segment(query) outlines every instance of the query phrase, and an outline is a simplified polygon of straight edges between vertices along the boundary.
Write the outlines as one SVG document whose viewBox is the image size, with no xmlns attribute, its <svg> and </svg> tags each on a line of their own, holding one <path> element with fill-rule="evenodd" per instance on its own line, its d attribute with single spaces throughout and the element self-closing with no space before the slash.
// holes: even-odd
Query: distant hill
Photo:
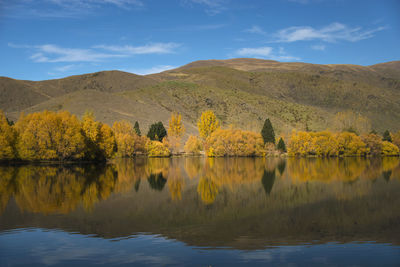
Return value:
<svg viewBox="0 0 400 267">
<path fill-rule="evenodd" d="M 0 76 L 0 109 L 4 110 L 9 118 L 16 121 L 21 111 L 28 113 L 45 109 L 54 110 L 65 109 L 81 117 L 86 110 L 93 110 L 98 120 L 111 124 L 117 120 L 125 119 L 132 122 L 139 121 L 143 132 L 147 132 L 149 125 L 158 120 L 167 125 L 170 112 L 177 111 L 181 113 L 188 133 L 196 133 L 196 122 L 202 111 L 212 109 L 225 126 L 231 125 L 250 130 L 259 131 L 266 117 L 270 118 L 278 133 L 288 133 L 293 129 L 323 130 L 331 126 L 332 118 L 337 111 L 352 110 L 369 118 L 373 128 L 380 132 L 389 129 L 393 131 L 400 130 L 400 61 L 387 62 L 370 66 L 346 65 L 323 65 L 303 63 L 284 63 L 268 60 L 239 58 L 226 60 L 209 60 L 197 61 L 175 69 L 156 74 L 143 76 L 117 71 L 106 71 L 38 82 L 17 80 Z"/>
</svg>

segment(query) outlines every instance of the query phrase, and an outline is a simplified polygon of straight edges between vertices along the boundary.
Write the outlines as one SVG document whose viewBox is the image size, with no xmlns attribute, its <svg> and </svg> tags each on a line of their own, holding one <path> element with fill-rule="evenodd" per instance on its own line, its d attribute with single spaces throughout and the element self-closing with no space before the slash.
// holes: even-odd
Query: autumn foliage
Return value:
<svg viewBox="0 0 400 267">
<path fill-rule="evenodd" d="M 37 113 L 33 113 L 26 116 L 22 115 L 15 126 L 18 133 L 17 149 L 19 158 L 26 160 L 75 160 L 84 158 L 85 146 L 84 137 L 81 130 L 81 124 L 77 117 L 65 111 L 57 113 L 48 111 Z"/>
<path fill-rule="evenodd" d="M 359 136 L 354 133 L 350 132 L 332 133 L 328 131 L 322 132 L 293 132 L 288 147 L 288 153 L 292 156 L 306 156 L 310 155 L 330 157 L 331 156 L 360 156 L 375 155 L 392 156 L 399 155 L 399 151 L 397 146 L 387 141 L 381 141 L 381 138 L 375 134 L 371 134 Z"/>
<path fill-rule="evenodd" d="M 94 114 L 87 111 L 80 121 L 76 116 L 66 111 L 57 112 L 47 111 L 39 112 L 26 115 L 22 114 L 15 125 L 10 125 L 4 114 L 0 110 L 0 160 L 18 160 L 37 161 L 48 160 L 65 161 L 78 160 L 101 161 L 117 157 L 132 157 L 138 154 L 145 154 L 149 157 L 168 157 L 173 153 L 179 152 L 183 135 L 185 131 L 180 113 L 173 113 L 169 121 L 168 134 L 161 122 L 152 125 L 149 132 L 154 139 L 136 134 L 137 130 L 129 121 L 121 121 L 115 122 L 112 128 L 106 124 L 95 120 Z M 190 135 L 183 149 L 189 154 L 199 154 L 203 150 L 208 157 L 229 157 L 233 156 L 246 157 L 256 157 L 270 155 L 280 156 L 286 149 L 289 156 L 345 157 L 350 156 L 399 156 L 400 132 L 395 133 L 385 132 L 385 138 L 372 132 L 368 134 L 364 133 L 360 136 L 353 132 L 346 131 L 342 132 L 323 131 L 319 132 L 293 131 L 291 136 L 286 139 L 280 138 L 276 148 L 272 141 L 265 144 L 263 136 L 259 133 L 232 128 L 222 129 L 215 115 L 211 110 L 202 113 L 201 117 L 198 122 L 200 137 Z M 346 126 L 351 124 L 352 120 L 340 113 Z M 360 125 L 357 130 L 367 130 Z"/>
<path fill-rule="evenodd" d="M 14 159 L 16 156 L 16 138 L 17 136 L 14 128 L 10 126 L 7 120 L 7 119 L 2 111 L 0 111 L 0 159 L 9 159 L 7 160 Z"/>
<path fill-rule="evenodd" d="M 178 153 L 181 146 L 181 139 L 183 135 L 185 132 L 185 128 L 182 122 L 182 116 L 178 113 L 173 113 L 172 112 L 171 117 L 169 121 L 168 134 L 163 140 L 163 142 L 169 149 L 171 151 L 174 153 Z"/>
<path fill-rule="evenodd" d="M 201 152 L 203 150 L 203 146 L 202 142 L 198 137 L 191 135 L 190 135 L 184 147 L 185 152 L 189 154 L 200 154 L 200 150 Z"/>
<path fill-rule="evenodd" d="M 114 123 L 112 128 L 114 132 L 116 140 L 117 146 L 117 155 L 120 157 L 129 157 L 133 156 L 134 150 L 135 141 L 135 137 L 136 133 L 131 123 L 127 121 L 120 121 Z"/>
<path fill-rule="evenodd" d="M 214 131 L 220 128 L 220 124 L 215 115 L 212 111 L 207 111 L 203 112 L 197 124 L 199 132 L 201 138 L 205 139 L 211 135 Z"/>
<path fill-rule="evenodd" d="M 264 143 L 262 138 L 260 134 L 253 132 L 236 129 L 217 129 L 207 138 L 207 142 L 208 146 L 207 155 L 210 157 L 233 156 L 262 156 L 264 153 L 263 149 L 264 147 Z"/>
</svg>

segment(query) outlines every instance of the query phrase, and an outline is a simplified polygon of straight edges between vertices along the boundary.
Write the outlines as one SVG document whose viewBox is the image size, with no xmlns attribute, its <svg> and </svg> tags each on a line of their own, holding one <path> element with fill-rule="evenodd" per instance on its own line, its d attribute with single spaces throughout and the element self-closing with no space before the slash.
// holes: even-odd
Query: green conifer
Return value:
<svg viewBox="0 0 400 267">
<path fill-rule="evenodd" d="M 137 135 L 140 136 L 141 136 L 141 133 L 138 121 L 136 121 L 134 125 L 134 129 Z"/>
<path fill-rule="evenodd" d="M 264 123 L 261 133 L 262 137 L 263 137 L 264 143 L 270 142 L 271 143 L 275 144 L 275 137 L 274 130 L 271 123 L 269 119 L 267 118 Z"/>
<path fill-rule="evenodd" d="M 385 141 L 392 142 L 392 139 L 389 131 L 387 130 L 386 130 L 383 135 L 383 139 L 381 140 Z"/>
<path fill-rule="evenodd" d="M 151 140 L 162 141 L 162 140 L 167 134 L 167 132 L 162 122 L 158 122 L 151 125 L 148 132 L 147 137 L 149 137 Z"/>
<path fill-rule="evenodd" d="M 277 149 L 278 150 L 282 152 L 286 152 L 287 150 L 286 151 L 286 146 L 283 139 L 281 137 L 278 142 Z"/>
</svg>

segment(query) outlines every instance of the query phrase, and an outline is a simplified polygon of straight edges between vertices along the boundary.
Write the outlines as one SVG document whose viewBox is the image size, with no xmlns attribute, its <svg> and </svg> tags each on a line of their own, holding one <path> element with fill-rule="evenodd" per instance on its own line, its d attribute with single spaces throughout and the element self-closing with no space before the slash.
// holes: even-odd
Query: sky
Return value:
<svg viewBox="0 0 400 267">
<path fill-rule="evenodd" d="M 52 79 L 106 70 L 119 70 L 143 75 L 175 68 L 197 60 L 240 58 L 258 58 L 289 62 L 303 62 L 319 64 L 345 64 L 370 65 L 389 61 L 400 60 L 400 0 L 350 0 L 210 0 L 0 0 L 0 75 L 17 79 L 36 80 Z"/>
</svg>

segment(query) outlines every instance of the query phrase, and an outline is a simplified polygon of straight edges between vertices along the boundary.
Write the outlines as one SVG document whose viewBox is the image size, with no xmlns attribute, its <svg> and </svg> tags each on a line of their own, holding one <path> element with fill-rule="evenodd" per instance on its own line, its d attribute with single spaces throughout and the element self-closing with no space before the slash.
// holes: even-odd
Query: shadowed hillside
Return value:
<svg viewBox="0 0 400 267">
<path fill-rule="evenodd" d="M 181 113 L 189 135 L 196 132 L 196 122 L 202 111 L 212 109 L 224 125 L 232 125 L 250 130 L 259 131 L 265 118 L 270 117 L 278 132 L 288 133 L 293 129 L 323 130 L 331 126 L 332 118 L 337 111 L 351 110 L 369 118 L 374 129 L 381 131 L 386 129 L 399 130 L 400 120 L 400 61 L 394 61 L 371 66 L 343 65 L 323 65 L 303 63 L 281 63 L 276 61 L 244 58 L 240 59 L 197 61 L 173 70 L 151 75 L 143 76 L 117 71 L 107 71 L 68 77 L 61 79 L 33 82 L 16 80 L 8 78 L 0 78 L 0 106 L 12 120 L 16 120 L 21 111 L 28 112 L 44 110 L 68 110 L 80 116 L 87 110 L 93 110 L 98 119 L 110 124 L 117 120 L 125 119 L 134 122 L 138 120 L 145 133 L 150 123 L 161 120 L 166 125 L 171 111 L 177 111 Z"/>
</svg>

